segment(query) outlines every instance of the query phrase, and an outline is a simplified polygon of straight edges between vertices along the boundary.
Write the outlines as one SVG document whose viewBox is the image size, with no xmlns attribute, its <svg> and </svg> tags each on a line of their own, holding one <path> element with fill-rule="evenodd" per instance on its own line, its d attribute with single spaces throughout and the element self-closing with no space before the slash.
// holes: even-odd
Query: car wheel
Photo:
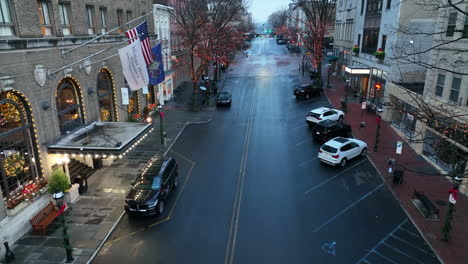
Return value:
<svg viewBox="0 0 468 264">
<path fill-rule="evenodd" d="M 346 158 L 343 158 L 340 163 L 340 166 L 343 167 L 346 165 Z"/>
<path fill-rule="evenodd" d="M 363 148 L 360 155 L 362 156 L 360 157 L 365 157 L 367 154 L 367 149 L 365 148 Z"/>
<path fill-rule="evenodd" d="M 164 211 L 164 201 L 162 200 L 160 200 L 158 204 L 158 206 L 157 211 L 159 215 L 162 215 Z"/>
<path fill-rule="evenodd" d="M 178 179 L 177 175 L 174 179 L 173 187 L 176 188 L 178 187 Z"/>
<path fill-rule="evenodd" d="M 307 101 L 310 97 L 310 95 L 308 94 L 307 95 L 306 93 L 305 98 Z"/>
<path fill-rule="evenodd" d="M 343 115 L 342 117 L 341 115 L 338 120 L 340 123 L 343 123 L 344 119 Z"/>
</svg>

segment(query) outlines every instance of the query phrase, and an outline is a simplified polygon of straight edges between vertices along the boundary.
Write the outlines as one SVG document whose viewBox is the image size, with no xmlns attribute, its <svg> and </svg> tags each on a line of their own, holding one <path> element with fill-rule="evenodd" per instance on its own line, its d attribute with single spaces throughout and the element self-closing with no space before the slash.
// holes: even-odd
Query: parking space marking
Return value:
<svg viewBox="0 0 468 264">
<path fill-rule="evenodd" d="M 428 252 L 427 251 L 420 248 L 411 244 L 405 240 L 396 236 L 392 234 L 391 236 L 396 239 L 406 244 L 411 247 L 420 251 L 426 254 L 430 254 L 432 253 Z M 416 236 L 419 238 L 420 238 L 420 236 Z M 400 228 L 401 230 L 403 229 L 401 228 Z"/>
<path fill-rule="evenodd" d="M 156 226 L 167 221 L 171 219 L 174 211 L 186 185 L 191 175 L 193 169 L 196 164 L 195 162 L 176 152 L 172 150 L 170 150 L 170 151 L 179 156 L 190 163 L 191 163 L 191 166 L 189 171 L 183 184 L 180 189 L 180 190 L 177 194 L 176 198 L 170 212 L 169 213 L 165 218 L 149 225 L 141 228 L 137 230 L 121 236 L 108 241 L 103 245 L 105 246 L 136 234 L 146 230 L 149 228 Z"/>
<path fill-rule="evenodd" d="M 373 252 L 377 252 L 374 250 L 379 246 L 387 239 L 397 230 L 402 226 L 408 221 L 408 218 L 407 218 L 397 226 L 388 234 L 381 240 L 372 248 L 359 260 L 355 263 L 357 264 L 361 262 Z M 379 255 L 381 254 L 376 253 Z"/>
<path fill-rule="evenodd" d="M 373 253 L 377 254 L 379 256 L 384 259 L 393 264 L 399 264 L 393 261 L 387 257 L 374 250 Z"/>
<path fill-rule="evenodd" d="M 382 243 L 382 244 L 401 254 L 409 258 L 418 263 L 424 264 L 424 263 L 413 257 L 392 246 L 388 244 L 385 242 Z"/>
<path fill-rule="evenodd" d="M 415 237 L 420 237 L 418 235 L 414 233 L 403 228 L 400 228 L 401 230 Z"/>
<path fill-rule="evenodd" d="M 367 160 L 368 159 L 363 159 L 363 160 L 344 170 L 332 177 L 326 180 L 311 188 L 304 192 L 305 195 L 307 195 L 316 189 L 320 187 L 330 181 L 346 172 L 355 167 L 363 162 Z"/>
<path fill-rule="evenodd" d="M 354 206 L 361 201 L 365 199 L 371 195 L 383 186 L 384 186 L 384 183 L 382 183 L 379 185 L 371 191 L 366 194 L 363 196 L 361 198 L 350 205 L 334 216 L 313 230 L 313 232 L 317 232 L 322 228 L 327 225 L 334 220 L 344 213 L 350 209 Z"/>
<path fill-rule="evenodd" d="M 296 146 L 300 146 L 302 144 L 310 141 L 314 139 L 311 137 L 311 138 L 304 140 L 296 144 Z"/>
<path fill-rule="evenodd" d="M 302 163 L 298 166 L 303 167 L 307 164 L 318 159 L 318 157 L 315 158 L 307 161 L 302 162 Z"/>
</svg>

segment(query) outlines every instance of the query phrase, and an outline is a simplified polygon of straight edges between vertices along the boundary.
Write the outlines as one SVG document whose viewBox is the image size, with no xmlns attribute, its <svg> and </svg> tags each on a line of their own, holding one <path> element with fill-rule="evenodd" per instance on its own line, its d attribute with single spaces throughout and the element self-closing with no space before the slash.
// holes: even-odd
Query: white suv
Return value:
<svg viewBox="0 0 468 264">
<path fill-rule="evenodd" d="M 330 140 L 323 144 L 319 150 L 318 159 L 322 162 L 333 165 L 339 165 L 343 168 L 345 166 L 347 161 L 355 157 L 360 156 L 364 157 L 367 152 L 367 144 L 363 141 L 351 138 L 336 137 L 336 138 Z"/>
<path fill-rule="evenodd" d="M 308 113 L 306 117 L 306 121 L 309 125 L 313 125 L 324 120 L 332 120 L 336 121 L 343 122 L 344 118 L 344 114 L 342 111 L 335 109 L 325 107 L 321 107 L 312 110 Z"/>
</svg>

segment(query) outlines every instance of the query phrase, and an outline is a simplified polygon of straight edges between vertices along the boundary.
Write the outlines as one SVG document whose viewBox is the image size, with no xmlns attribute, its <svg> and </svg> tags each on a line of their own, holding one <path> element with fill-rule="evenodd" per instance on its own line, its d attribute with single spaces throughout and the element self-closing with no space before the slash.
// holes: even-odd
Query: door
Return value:
<svg viewBox="0 0 468 264">
<path fill-rule="evenodd" d="M 341 147 L 340 151 L 342 156 L 347 158 L 348 160 L 352 158 L 353 157 L 351 151 L 351 143 L 349 143 Z"/>
<path fill-rule="evenodd" d="M 348 145 L 350 145 L 350 149 L 349 151 L 351 156 L 352 154 L 352 157 L 355 157 L 359 155 L 360 154 L 360 150 L 359 145 L 353 142 L 352 142 Z"/>
</svg>

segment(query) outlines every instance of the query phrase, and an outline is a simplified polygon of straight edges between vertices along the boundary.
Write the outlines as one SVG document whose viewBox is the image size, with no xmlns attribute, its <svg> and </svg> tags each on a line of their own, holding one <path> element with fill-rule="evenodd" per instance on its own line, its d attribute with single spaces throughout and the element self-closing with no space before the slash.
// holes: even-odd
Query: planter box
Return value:
<svg viewBox="0 0 468 264">
<path fill-rule="evenodd" d="M 20 212 L 21 211 L 31 203 L 29 202 L 24 201 L 22 202 L 12 209 L 8 209 L 6 210 L 6 214 L 9 216 L 13 216 Z"/>
<path fill-rule="evenodd" d="M 376 58 L 380 60 L 384 60 L 385 56 L 386 55 L 375 55 Z"/>
<path fill-rule="evenodd" d="M 79 193 L 78 188 L 79 188 L 79 184 L 73 184 L 68 191 L 64 193 L 64 201 L 67 203 L 71 204 L 75 202 L 79 197 Z"/>
</svg>

